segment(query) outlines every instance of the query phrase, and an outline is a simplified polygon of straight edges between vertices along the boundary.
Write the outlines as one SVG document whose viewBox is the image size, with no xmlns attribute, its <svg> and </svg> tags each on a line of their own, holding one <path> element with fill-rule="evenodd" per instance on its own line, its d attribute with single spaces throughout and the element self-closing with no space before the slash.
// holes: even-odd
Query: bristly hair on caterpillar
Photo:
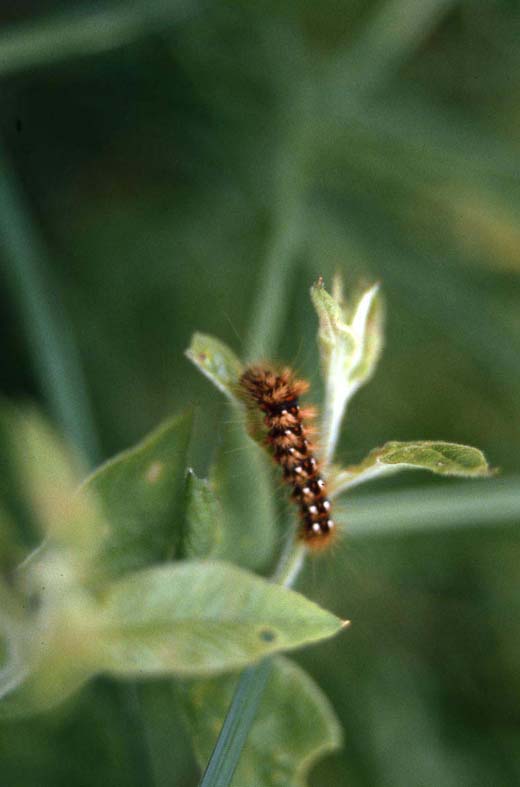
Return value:
<svg viewBox="0 0 520 787">
<path fill-rule="evenodd" d="M 292 496 L 298 505 L 301 521 L 298 535 L 310 549 L 320 549 L 330 544 L 334 531 L 334 523 L 330 516 L 331 504 L 327 497 L 327 485 L 320 473 L 319 463 L 314 454 L 314 448 L 309 438 L 314 430 L 308 423 L 316 416 L 312 407 L 299 407 L 300 396 L 309 389 L 308 381 L 296 378 L 290 367 L 277 371 L 264 365 L 247 368 L 240 378 L 240 386 L 245 393 L 248 403 L 259 407 L 265 415 L 264 422 L 267 429 L 266 440 L 274 459 L 282 468 L 284 482 L 292 487 Z"/>
</svg>

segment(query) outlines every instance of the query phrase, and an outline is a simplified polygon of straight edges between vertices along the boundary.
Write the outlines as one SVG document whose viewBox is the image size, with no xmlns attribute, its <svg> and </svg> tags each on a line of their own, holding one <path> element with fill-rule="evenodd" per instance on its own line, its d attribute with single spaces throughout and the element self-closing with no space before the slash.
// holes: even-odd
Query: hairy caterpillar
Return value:
<svg viewBox="0 0 520 787">
<path fill-rule="evenodd" d="M 246 394 L 248 402 L 257 405 L 265 414 L 264 422 L 267 428 L 266 440 L 276 462 L 282 466 L 284 482 L 292 487 L 292 495 L 299 508 L 301 523 L 298 534 L 308 547 L 317 549 L 329 545 L 334 529 L 334 523 L 330 516 L 331 505 L 326 495 L 326 483 L 320 474 L 318 461 L 314 455 L 313 446 L 309 439 L 312 429 L 307 423 L 315 417 L 313 408 L 300 408 L 299 397 L 308 390 L 309 384 L 304 380 L 296 379 L 291 369 L 286 368 L 279 372 L 260 366 L 254 366 L 247 369 L 240 378 L 240 385 Z"/>
</svg>

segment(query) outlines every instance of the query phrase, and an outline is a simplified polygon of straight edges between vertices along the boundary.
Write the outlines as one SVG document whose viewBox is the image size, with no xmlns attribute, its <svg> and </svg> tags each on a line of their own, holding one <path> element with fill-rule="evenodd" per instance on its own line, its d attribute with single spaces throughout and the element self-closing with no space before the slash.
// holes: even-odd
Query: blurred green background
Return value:
<svg viewBox="0 0 520 787">
<path fill-rule="evenodd" d="M 386 440 L 439 439 L 477 445 L 502 474 L 494 480 L 464 484 L 413 473 L 353 492 L 351 506 L 363 508 L 367 535 L 358 525 L 333 555 L 309 564 L 299 588 L 354 623 L 349 634 L 297 655 L 328 694 L 345 729 L 345 748 L 313 769 L 310 784 L 358 787 L 520 785 L 519 449 L 520 427 L 520 9 L 515 0 L 490 0 L 486 3 L 425 0 L 224 3 L 181 0 L 130 2 L 3 2 L 0 31 L 0 251 L 3 321 L 2 394 L 15 401 L 36 400 L 94 463 L 133 443 L 167 415 L 194 402 L 198 412 L 191 460 L 199 473 L 205 473 L 227 413 L 218 394 L 182 356 L 194 329 L 214 334 L 241 352 L 289 361 L 310 376 L 319 402 L 315 319 L 307 293 L 312 280 L 341 270 L 349 288 L 380 279 L 387 303 L 387 346 L 375 379 L 353 402 L 338 455 L 349 464 Z M 1 725 L 0 744 L 1 783 L 9 787 L 195 785 L 198 775 L 168 682 L 148 682 L 129 693 L 101 678 L 60 709 L 28 721 Z"/>
</svg>

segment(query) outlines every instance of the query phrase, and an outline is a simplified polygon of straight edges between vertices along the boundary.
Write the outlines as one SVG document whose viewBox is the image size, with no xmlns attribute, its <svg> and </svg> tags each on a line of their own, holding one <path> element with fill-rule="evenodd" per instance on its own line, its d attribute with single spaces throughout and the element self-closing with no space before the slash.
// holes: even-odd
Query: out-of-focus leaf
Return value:
<svg viewBox="0 0 520 787">
<path fill-rule="evenodd" d="M 24 554 L 23 549 L 18 536 L 16 526 L 10 515 L 0 506 L 0 576 L 5 572 L 9 572 L 22 561 Z"/>
<path fill-rule="evenodd" d="M 473 447 L 438 441 L 402 442 L 392 441 L 372 451 L 361 464 L 343 469 L 333 470 L 329 476 L 330 494 L 333 497 L 345 490 L 361 483 L 405 469 L 424 469 L 440 475 L 471 477 L 488 476 L 492 473 L 483 452 Z"/>
<path fill-rule="evenodd" d="M 236 399 L 238 381 L 244 369 L 243 364 L 228 346 L 216 338 L 200 333 L 195 333 L 192 338 L 190 346 L 186 351 L 186 355 L 211 382 L 224 394 L 233 401 Z"/>
<path fill-rule="evenodd" d="M 318 340 L 325 386 L 325 398 L 322 434 L 325 461 L 329 462 L 332 457 L 347 404 L 359 388 L 370 379 L 375 369 L 382 348 L 383 338 L 382 320 L 383 316 L 382 302 L 378 293 L 379 288 L 376 284 L 368 290 L 351 306 L 344 305 L 340 281 L 337 277 L 332 296 L 325 289 L 321 280 L 311 288 L 311 297 L 319 319 Z"/>
<path fill-rule="evenodd" d="M 211 555 L 218 556 L 220 547 L 222 543 L 223 512 L 220 502 L 214 492 L 209 481 L 205 479 L 199 479 L 190 468 L 186 480 L 186 529 L 184 551 L 188 558 L 204 558 Z"/>
<path fill-rule="evenodd" d="M 34 409 L 18 409 L 6 407 L 2 414 L 4 428 L 8 437 L 8 449 L 15 479 L 19 480 L 22 493 L 29 503 L 33 519 L 44 537 L 75 552 L 81 563 L 86 563 L 97 549 L 106 532 L 101 511 L 94 496 L 87 490 L 78 491 L 83 469 L 77 457 L 71 452 L 47 421 Z"/>
<path fill-rule="evenodd" d="M 82 488 L 100 500 L 109 530 L 98 559 L 100 568 L 113 576 L 173 557 L 182 535 L 183 507 L 183 491 L 192 419 L 189 412 L 167 421 L 135 447 L 123 452 L 103 465 L 88 478 Z"/>
<path fill-rule="evenodd" d="M 342 737 L 340 726 L 328 701 L 320 689 L 302 669 L 286 658 L 277 657 L 273 663 L 267 686 L 231 786 L 236 787 L 251 785 L 258 787 L 304 787 L 307 783 L 307 775 L 311 767 L 322 755 L 341 747 Z M 190 681 L 181 687 L 185 710 L 197 757 L 202 768 L 207 763 L 233 694 L 236 682 L 236 675 L 207 680 Z"/>
<path fill-rule="evenodd" d="M 233 422 L 227 426 L 223 441 L 217 452 L 214 464 L 210 472 L 211 485 L 222 504 L 223 511 L 222 528 L 222 538 L 218 554 L 233 562 L 252 568 L 263 567 L 271 556 L 276 536 L 277 511 L 273 497 L 273 489 L 269 471 L 269 460 L 263 451 L 248 438 L 240 424 Z"/>
<path fill-rule="evenodd" d="M 18 620 L 13 642 L 16 647 L 5 669 L 11 668 L 12 675 L 6 675 L 0 686 L 0 718 L 30 715 L 50 708 L 61 702 L 80 687 L 96 670 L 98 637 L 96 607 L 90 596 L 75 588 L 59 599 L 47 599 L 33 619 Z"/>
<path fill-rule="evenodd" d="M 17 687 L 23 680 L 26 674 L 25 651 L 25 636 L 27 629 L 27 622 L 28 618 L 17 598 L 4 582 L 0 579 L 0 698 Z"/>
<path fill-rule="evenodd" d="M 299 594 L 224 562 L 192 561 L 143 570 L 115 582 L 106 595 L 102 620 L 103 633 L 99 648 L 100 668 L 121 675 L 147 675 L 173 673 L 188 675 L 203 675 L 240 668 L 257 661 L 268 654 L 290 649 L 332 636 L 342 627 L 342 621 Z"/>
</svg>

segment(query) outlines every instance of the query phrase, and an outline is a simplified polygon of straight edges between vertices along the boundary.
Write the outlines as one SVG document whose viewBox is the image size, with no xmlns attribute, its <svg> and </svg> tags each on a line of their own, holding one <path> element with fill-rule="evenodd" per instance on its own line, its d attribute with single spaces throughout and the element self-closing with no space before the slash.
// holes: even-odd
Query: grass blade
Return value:
<svg viewBox="0 0 520 787">
<path fill-rule="evenodd" d="M 94 422 L 80 359 L 64 309 L 59 302 L 58 289 L 52 278 L 44 244 L 32 222 L 15 174 L 4 151 L 0 148 L 0 229 L 2 260 L 6 279 L 19 310 L 27 337 L 35 371 L 43 393 L 48 401 L 55 418 L 62 426 L 66 435 L 89 463 L 94 463 L 99 455 Z"/>
<path fill-rule="evenodd" d="M 156 1 L 136 3 L 119 2 L 101 6 L 95 9 L 74 9 L 33 21 L 10 25 L 0 35 L 0 76 L 6 75 L 68 59 L 94 54 L 122 46 L 151 32 L 164 30 L 165 24 L 178 22 L 188 12 L 188 5 L 181 0 L 173 2 Z"/>
<path fill-rule="evenodd" d="M 271 670 L 271 659 L 265 659 L 257 665 L 244 670 L 240 675 L 233 699 L 209 762 L 200 783 L 200 787 L 227 787 L 230 783 L 239 761 L 242 750 L 255 717 L 257 709 Z"/>
<path fill-rule="evenodd" d="M 464 527 L 501 526 L 520 522 L 520 478 L 486 480 L 485 484 L 480 482 L 468 482 L 435 488 L 409 489 L 375 493 L 338 501 L 336 505 L 338 521 L 345 522 L 345 537 L 371 537 L 433 531 L 439 529 L 458 529 Z"/>
</svg>

